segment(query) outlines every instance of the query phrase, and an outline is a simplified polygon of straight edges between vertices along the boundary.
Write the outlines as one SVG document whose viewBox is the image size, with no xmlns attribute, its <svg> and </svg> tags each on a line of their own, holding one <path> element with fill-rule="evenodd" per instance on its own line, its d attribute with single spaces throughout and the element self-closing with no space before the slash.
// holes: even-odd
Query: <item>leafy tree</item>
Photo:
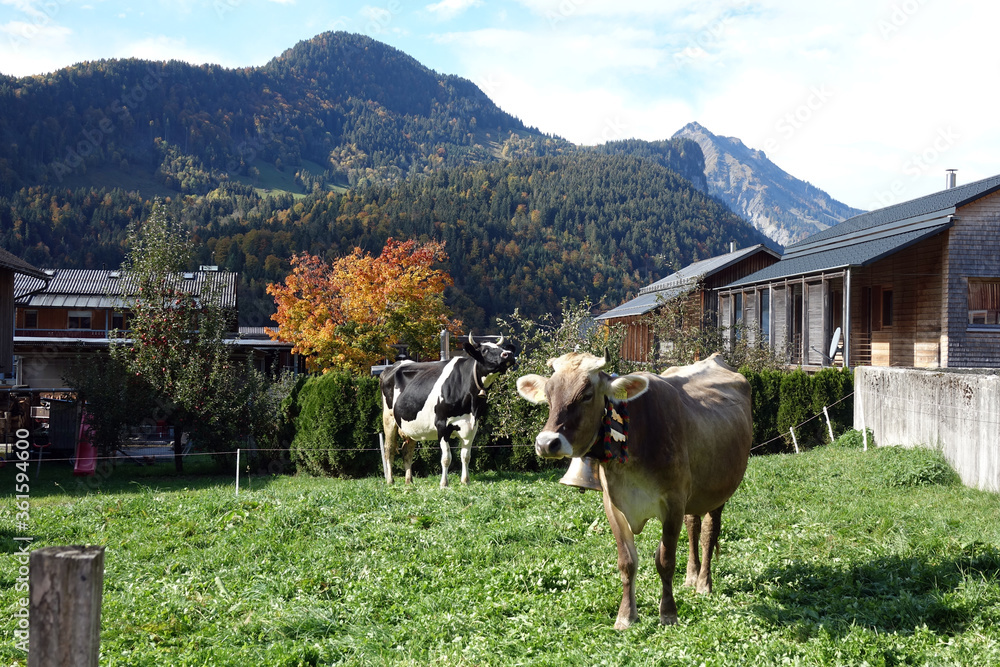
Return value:
<svg viewBox="0 0 1000 667">
<path fill-rule="evenodd" d="M 607 361 L 604 370 L 610 373 L 624 374 L 636 370 L 636 366 L 620 357 L 621 341 L 625 331 L 621 326 L 607 327 L 597 325 L 590 314 L 591 304 L 587 302 L 577 305 L 565 303 L 558 314 L 541 316 L 538 320 L 528 319 L 515 310 L 510 319 L 500 321 L 501 331 L 519 346 L 517 370 L 499 376 L 490 391 L 489 409 L 485 421 L 485 432 L 477 437 L 477 441 L 502 443 L 510 446 L 510 466 L 514 469 L 535 469 L 546 464 L 535 455 L 533 445 L 534 437 L 544 426 L 548 412 L 548 407 L 531 404 L 518 395 L 516 387 L 517 377 L 531 373 L 547 376 L 553 372 L 547 365 L 548 360 L 569 352 L 582 351 L 605 357 Z"/>
<path fill-rule="evenodd" d="M 446 258 L 443 242 L 400 242 L 390 237 L 379 257 L 373 257 L 356 247 L 351 254 L 328 263 L 308 253 L 292 257 L 292 271 L 284 282 L 269 285 L 266 291 L 276 299 L 277 311 L 273 318 L 279 325 L 279 330 L 267 330 L 270 336 L 293 342 L 295 352 L 307 355 L 312 368 L 325 371 L 336 368 L 367 372 L 371 365 L 392 354 L 391 345 L 406 344 L 411 355 L 419 358 L 434 350 L 439 331 L 445 328 L 458 332 L 462 322 L 451 318 L 444 301 L 444 289 L 453 283 L 447 273 L 433 266 Z"/>
<path fill-rule="evenodd" d="M 209 427 L 222 425 L 238 417 L 236 407 L 241 399 L 230 347 L 225 344 L 224 336 L 232 315 L 221 303 L 221 285 L 209 272 L 199 298 L 184 288 L 180 272 L 185 269 L 191 253 L 191 245 L 184 229 L 167 215 L 161 203 L 156 201 L 145 223 L 133 223 L 128 231 L 129 251 L 122 268 L 129 286 L 130 332 L 120 334 L 120 340 L 110 346 L 111 356 L 131 372 L 143 378 L 166 403 L 174 426 L 175 465 L 180 472 L 183 468 L 181 453 L 184 437 L 197 423 L 202 433 Z"/>
<path fill-rule="evenodd" d="M 102 457 L 109 456 L 120 446 L 129 427 L 139 425 L 155 410 L 156 404 L 152 390 L 141 376 L 128 371 L 119 359 L 103 355 L 86 355 L 76 359 L 70 364 L 65 377 L 67 384 L 77 390 L 79 399 L 86 403 L 86 408 L 93 431 L 94 443 Z"/>
</svg>

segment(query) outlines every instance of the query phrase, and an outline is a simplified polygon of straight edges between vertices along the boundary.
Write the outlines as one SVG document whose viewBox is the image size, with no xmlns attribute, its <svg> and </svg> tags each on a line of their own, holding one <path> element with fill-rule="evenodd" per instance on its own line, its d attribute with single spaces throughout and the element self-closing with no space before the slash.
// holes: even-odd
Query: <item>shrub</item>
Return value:
<svg viewBox="0 0 1000 667">
<path fill-rule="evenodd" d="M 853 400 L 839 400 L 853 391 L 853 377 L 849 369 L 825 368 L 811 377 L 812 391 L 812 401 L 811 410 L 813 414 L 822 414 L 824 406 L 829 406 L 827 410 L 835 437 L 839 434 L 853 427 Z M 829 437 L 824 423 L 819 430 L 820 441 L 826 442 Z"/>
<path fill-rule="evenodd" d="M 808 420 L 816 414 L 812 408 L 812 389 L 809 376 L 800 369 L 796 369 L 783 378 L 780 385 L 780 405 L 778 409 L 777 425 L 788 446 L 793 445 L 793 441 L 788 429 L 795 427 L 796 438 L 800 445 L 808 441 L 815 441 L 818 431 L 817 427 L 823 424 L 817 419 Z"/>
<path fill-rule="evenodd" d="M 739 370 L 747 379 L 751 386 L 753 421 L 753 444 L 758 445 L 770 444 L 763 448 L 763 452 L 773 452 L 781 448 L 780 442 L 769 443 L 780 435 L 778 427 L 778 413 L 780 402 L 780 391 L 781 383 L 785 373 L 779 371 L 766 369 L 758 372 L 751 371 L 748 367 L 743 367 Z"/>
<path fill-rule="evenodd" d="M 846 449 L 852 449 L 863 450 L 865 445 L 862 432 L 857 430 L 848 430 L 840 435 L 830 446 Z M 871 429 L 866 429 L 867 433 L 867 442 L 868 448 L 874 449 L 876 445 L 873 433 Z"/>
<path fill-rule="evenodd" d="M 894 489 L 936 485 L 952 486 L 961 484 L 959 476 L 949 464 L 941 452 L 924 447 L 908 448 L 894 446 L 879 448 L 871 453 L 873 460 L 873 482 L 880 486 Z"/>
<path fill-rule="evenodd" d="M 296 432 L 291 444 L 291 458 L 302 471 L 316 475 L 359 476 L 369 475 L 380 468 L 376 433 L 380 430 L 381 412 L 377 378 L 353 376 L 345 372 L 332 372 L 307 378 L 298 394 L 299 414 L 295 422 Z"/>
</svg>

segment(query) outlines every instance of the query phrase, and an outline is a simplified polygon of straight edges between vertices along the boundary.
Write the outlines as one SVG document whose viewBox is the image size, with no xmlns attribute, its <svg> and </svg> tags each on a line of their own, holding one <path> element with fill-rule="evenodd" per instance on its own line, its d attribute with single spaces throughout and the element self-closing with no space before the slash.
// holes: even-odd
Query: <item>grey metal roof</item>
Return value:
<svg viewBox="0 0 1000 667">
<path fill-rule="evenodd" d="M 864 266 L 897 252 L 917 242 L 942 232 L 952 225 L 951 220 L 940 224 L 894 235 L 856 243 L 821 252 L 801 254 L 783 259 L 779 262 L 731 283 L 725 287 L 737 287 L 750 284 L 772 281 L 785 278 L 856 266 Z"/>
<path fill-rule="evenodd" d="M 697 285 L 699 281 L 722 270 L 762 249 L 776 256 L 778 255 L 761 243 L 746 248 L 693 263 L 651 284 L 640 289 L 637 297 L 596 317 L 598 321 L 644 314 L 653 310 L 661 303 L 680 295 Z"/>
<path fill-rule="evenodd" d="M 821 242 L 850 233 L 881 226 L 891 223 L 921 217 L 939 211 L 961 207 L 994 192 L 1000 190 L 1000 174 L 967 184 L 946 189 L 929 195 L 852 217 L 839 224 L 817 233 L 787 248 L 786 252 Z"/>
<path fill-rule="evenodd" d="M 18 305 L 29 307 L 61 307 L 116 308 L 123 304 L 115 295 L 128 296 L 134 292 L 129 274 L 114 270 L 63 269 L 53 270 L 44 270 L 50 279 L 47 287 L 40 279 L 19 275 L 15 275 L 15 294 L 26 295 L 18 298 Z M 221 284 L 221 305 L 226 308 L 236 308 L 236 273 L 221 271 L 196 271 L 179 273 L 175 277 L 176 285 L 187 293 L 201 297 L 211 279 Z"/>
<path fill-rule="evenodd" d="M 690 286 L 707 277 L 749 256 L 762 249 L 777 257 L 778 255 L 762 244 L 757 244 L 743 249 L 695 262 L 664 278 L 640 289 L 639 295 L 684 286 Z"/>
<path fill-rule="evenodd" d="M 669 300 L 683 293 L 690 288 L 686 284 L 668 289 L 663 289 L 653 292 L 642 293 L 633 299 L 610 310 L 596 317 L 595 320 L 600 321 L 644 314 L 653 310 L 661 303 Z"/>
<path fill-rule="evenodd" d="M 943 232 L 951 226 L 958 208 L 1000 190 L 1000 174 L 991 177 L 853 217 L 786 248 L 779 262 L 731 283 L 726 287 L 735 287 L 850 267 L 865 266 L 897 252 L 917 242 Z"/>
</svg>

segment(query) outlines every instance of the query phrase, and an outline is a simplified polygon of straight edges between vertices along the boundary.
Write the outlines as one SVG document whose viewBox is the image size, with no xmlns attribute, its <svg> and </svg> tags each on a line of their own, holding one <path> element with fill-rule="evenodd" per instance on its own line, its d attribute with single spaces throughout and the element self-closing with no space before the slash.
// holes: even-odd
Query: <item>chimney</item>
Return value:
<svg viewBox="0 0 1000 667">
<path fill-rule="evenodd" d="M 732 253 L 736 251 L 736 245 L 735 241 L 731 241 L 730 246 L 730 253 Z"/>
<path fill-rule="evenodd" d="M 946 189 L 954 188 L 956 185 L 957 169 L 946 169 Z"/>
</svg>

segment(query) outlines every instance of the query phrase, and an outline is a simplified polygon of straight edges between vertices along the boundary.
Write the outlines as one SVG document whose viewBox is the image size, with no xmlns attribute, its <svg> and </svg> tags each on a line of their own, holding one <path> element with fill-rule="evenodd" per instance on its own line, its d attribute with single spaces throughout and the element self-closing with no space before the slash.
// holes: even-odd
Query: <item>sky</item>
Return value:
<svg viewBox="0 0 1000 667">
<path fill-rule="evenodd" d="M 586 146 L 624 138 L 666 139 L 692 120 L 718 135 L 736 137 L 749 147 L 764 151 L 780 168 L 856 208 L 875 209 L 935 192 L 945 187 L 945 169 L 956 169 L 959 185 L 1000 173 L 1000 135 L 995 118 L 1000 96 L 996 83 L 1000 52 L 995 46 L 1000 3 L 966 0 L 831 0 L 827 2 L 783 0 L 375 0 L 371 3 L 299 0 L 0 0 L 0 72 L 17 77 L 39 75 L 86 60 L 133 57 L 241 67 L 262 65 L 299 42 L 331 29 L 360 33 L 400 49 L 437 73 L 461 75 L 477 84 L 499 107 L 539 130 Z"/>
</svg>

